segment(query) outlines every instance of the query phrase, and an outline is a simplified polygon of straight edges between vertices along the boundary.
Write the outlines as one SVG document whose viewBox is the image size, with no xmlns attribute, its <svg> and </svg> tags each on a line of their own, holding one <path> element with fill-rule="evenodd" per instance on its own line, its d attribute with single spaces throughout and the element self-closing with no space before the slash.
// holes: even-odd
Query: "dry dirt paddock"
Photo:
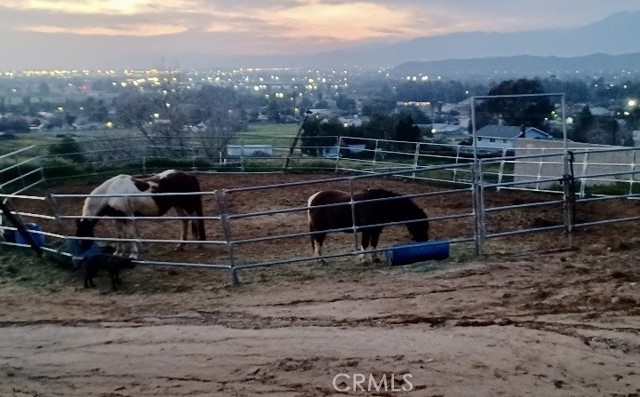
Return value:
<svg viewBox="0 0 640 397">
<path fill-rule="evenodd" d="M 8 276 L 7 263 L 0 264 L 0 396 L 342 396 L 346 395 L 477 396 L 640 396 L 640 221 L 627 223 L 578 230 L 574 237 L 575 250 L 562 250 L 568 243 L 562 232 L 529 234 L 487 242 L 487 256 L 474 258 L 467 247 L 453 247 L 450 260 L 399 267 L 377 264 L 362 265 L 351 259 L 332 260 L 325 266 L 312 262 L 240 271 L 241 286 L 231 287 L 228 273 L 222 270 L 149 266 L 140 266 L 123 274 L 124 284 L 113 293 L 105 276 L 96 279 L 97 289 L 83 289 L 81 275 L 61 268 L 33 278 Z M 240 213 L 302 207 L 309 195 L 326 186 L 344 188 L 341 182 L 276 188 L 229 195 L 230 211 Z M 237 220 L 233 234 L 249 238 L 307 230 L 303 211 Z M 561 205 L 492 213 L 487 222 L 491 232 L 554 224 L 563 219 Z M 241 247 L 238 252 L 241 263 L 310 254 L 308 239 L 294 238 Z M 203 175 L 203 190 L 295 182 L 310 178 L 296 175 Z M 463 192 L 415 199 L 433 217 L 470 212 L 470 194 Z M 634 216 L 640 209 L 636 202 L 620 200 L 579 206 L 578 221 Z M 220 246 L 190 247 L 183 253 L 175 253 L 170 245 L 147 251 L 147 257 L 193 259 L 205 262 L 223 261 L 225 252 Z M 469 236 L 473 229 L 468 219 L 454 219 L 432 223 L 433 238 L 455 238 Z M 558 198 L 511 192 L 487 194 L 489 207 Z M 375 183 L 409 195 L 437 188 L 395 180 L 379 180 Z M 175 222 L 151 222 L 141 231 L 153 237 L 177 234 Z M 332 236 L 325 244 L 329 252 L 353 246 L 353 238 L 344 234 Z M 406 241 L 408 236 L 403 228 L 388 228 L 382 233 L 381 244 Z M 89 192 L 95 184 L 78 182 L 53 188 L 58 192 Z M 215 222 L 207 222 L 209 239 L 217 239 L 221 232 Z M 66 213 L 78 214 L 78 202 L 61 205 Z M 215 214 L 213 197 L 205 199 L 205 207 Z M 361 390 L 352 380 L 366 377 Z M 57 266 L 45 261 L 36 265 L 49 268 Z M 107 225 L 100 232 L 108 235 Z"/>
</svg>

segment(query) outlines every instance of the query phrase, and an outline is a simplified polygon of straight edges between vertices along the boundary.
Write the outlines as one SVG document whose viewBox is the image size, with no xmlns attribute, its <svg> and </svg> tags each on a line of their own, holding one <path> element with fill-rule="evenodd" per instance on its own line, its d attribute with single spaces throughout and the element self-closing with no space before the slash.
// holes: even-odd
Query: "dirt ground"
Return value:
<svg viewBox="0 0 640 397">
<path fill-rule="evenodd" d="M 240 270 L 241 286 L 230 286 L 228 271 L 213 269 L 140 266 L 123 274 L 123 286 L 113 293 L 105 276 L 97 278 L 98 289 L 83 289 L 81 274 L 60 269 L 43 279 L 17 278 L 0 269 L 0 396 L 336 396 L 340 395 L 493 396 L 639 396 L 640 390 L 640 221 L 579 229 L 573 237 L 574 249 L 567 249 L 567 239 L 562 232 L 537 233 L 487 241 L 484 257 L 475 258 L 464 244 L 453 246 L 450 260 L 392 268 L 383 263 L 363 265 L 352 259 L 330 260 L 326 266 L 310 261 L 270 268 Z M 303 207 L 309 195 L 326 186 L 349 189 L 349 184 L 332 182 L 229 193 L 228 204 L 234 214 Z M 307 231 L 304 211 L 242 218 L 232 223 L 232 234 L 243 239 Z M 491 212 L 486 222 L 489 233 L 555 225 L 562 220 L 562 206 L 556 204 L 543 208 Z M 289 238 L 239 246 L 237 252 L 239 264 L 310 255 L 308 238 Z M 204 191 L 308 180 L 308 175 L 214 175 L 202 178 Z M 432 218 L 465 214 L 471 211 L 469 191 L 415 198 Z M 636 202 L 619 200 L 580 205 L 576 217 L 581 222 L 636 215 L 640 207 Z M 183 258 L 210 263 L 227 259 L 225 248 L 215 245 L 175 253 L 172 247 L 159 245 L 145 253 L 149 259 Z M 465 217 L 432 222 L 432 238 L 465 238 L 473 234 L 473 224 Z M 488 193 L 487 202 L 490 208 L 558 198 L 519 192 Z M 393 180 L 378 180 L 377 184 L 408 194 L 439 190 L 425 185 Z M 150 222 L 141 232 L 153 237 L 177 234 L 174 223 Z M 353 238 L 343 234 L 332 236 L 325 244 L 329 253 L 353 247 Z M 380 244 L 403 242 L 409 237 L 402 227 L 384 230 Z M 87 182 L 54 187 L 55 192 L 89 192 L 95 184 Z M 206 223 L 209 240 L 221 238 L 222 229 L 214 221 Z M 77 215 L 82 202 L 58 202 L 64 212 Z M 214 196 L 204 198 L 208 214 L 218 214 Z M 56 266 L 44 261 L 39 266 Z"/>
</svg>

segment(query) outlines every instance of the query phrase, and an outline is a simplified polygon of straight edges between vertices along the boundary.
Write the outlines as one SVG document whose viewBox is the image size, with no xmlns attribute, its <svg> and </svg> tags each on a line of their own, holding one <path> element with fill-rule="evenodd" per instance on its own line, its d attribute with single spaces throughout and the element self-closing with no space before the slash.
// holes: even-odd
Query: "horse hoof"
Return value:
<svg viewBox="0 0 640 397">
<path fill-rule="evenodd" d="M 328 264 L 326 260 L 324 259 L 319 259 L 318 262 L 320 265 L 325 266 Z"/>
<path fill-rule="evenodd" d="M 136 260 L 138 258 L 138 254 L 133 254 L 133 253 L 129 255 L 129 258 L 133 260 Z"/>
</svg>

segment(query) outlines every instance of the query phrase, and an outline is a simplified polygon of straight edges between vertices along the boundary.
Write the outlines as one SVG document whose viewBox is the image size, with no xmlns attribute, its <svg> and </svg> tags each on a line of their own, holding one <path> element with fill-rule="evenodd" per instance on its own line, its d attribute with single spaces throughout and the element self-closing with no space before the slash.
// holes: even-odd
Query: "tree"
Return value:
<svg viewBox="0 0 640 397">
<path fill-rule="evenodd" d="M 29 124 L 26 119 L 22 118 L 18 118 L 12 117 L 10 118 L 0 117 L 0 131 L 8 133 L 26 133 L 30 132 Z"/>
<path fill-rule="evenodd" d="M 69 113 L 65 113 L 65 123 L 69 126 L 73 126 L 73 125 L 77 119 L 77 116 L 74 115 Z"/>
<path fill-rule="evenodd" d="M 389 118 L 387 116 L 377 113 L 370 117 L 370 121 L 363 126 L 363 136 L 367 138 L 374 139 L 389 139 L 391 135 L 393 130 L 393 126 L 388 123 Z"/>
<path fill-rule="evenodd" d="M 64 137 L 61 142 L 56 144 L 52 144 L 49 148 L 49 154 L 53 156 L 66 158 L 76 163 L 82 164 L 85 160 L 80 145 L 71 137 Z"/>
<path fill-rule="evenodd" d="M 268 102 L 266 113 L 267 111 L 267 116 L 271 122 L 277 123 L 281 123 L 281 118 L 280 107 L 277 101 L 273 99 Z"/>
<path fill-rule="evenodd" d="M 411 116 L 407 115 L 399 118 L 396 123 L 394 140 L 409 142 L 418 142 L 420 135 L 420 129 L 415 125 Z M 401 144 L 404 146 L 413 146 L 411 145 L 407 145 Z"/>
<path fill-rule="evenodd" d="M 49 131 L 55 128 L 62 128 L 64 124 L 64 121 L 62 117 L 56 116 L 48 119 L 44 127 L 45 130 Z"/>
<path fill-rule="evenodd" d="M 45 82 L 41 82 L 39 85 L 39 95 L 42 97 L 48 97 L 50 94 L 50 90 L 49 85 Z"/>
<path fill-rule="evenodd" d="M 363 104 L 362 109 L 362 115 L 371 117 L 377 114 L 388 114 L 392 112 L 396 108 L 396 104 L 395 100 L 386 99 L 380 98 L 375 98 L 370 100 Z"/>
<path fill-rule="evenodd" d="M 592 114 L 588 105 L 585 105 L 579 114 L 578 114 L 574 124 L 573 130 L 570 136 L 571 139 L 578 142 L 588 142 L 587 134 L 592 127 L 594 122 L 594 117 Z"/>
<path fill-rule="evenodd" d="M 592 127 L 588 130 L 587 134 L 589 143 L 609 145 L 622 145 L 624 140 L 621 134 L 619 134 L 619 125 L 616 119 L 610 116 L 598 116 L 594 118 Z"/>
<path fill-rule="evenodd" d="M 344 94 L 339 94 L 336 99 L 336 107 L 341 110 L 343 111 L 352 113 L 356 111 L 356 102 L 354 99 L 350 98 Z"/>
<path fill-rule="evenodd" d="M 503 81 L 489 91 L 489 96 L 512 95 L 516 95 L 516 97 L 491 98 L 480 104 L 479 110 L 502 118 L 506 125 L 532 127 L 543 129 L 547 119 L 555 107 L 548 96 L 525 96 L 517 97 L 517 95 L 540 94 L 544 92 L 541 82 L 537 80 L 520 79 Z"/>
<path fill-rule="evenodd" d="M 202 123 L 206 124 L 206 131 L 201 132 L 194 138 L 199 141 L 201 149 L 208 158 L 217 158 L 224 149 L 234 133 L 241 128 L 241 121 L 244 113 L 233 89 L 206 85 L 196 92 L 180 91 L 169 85 L 159 93 L 145 94 L 133 91 L 125 92 L 118 97 L 116 108 L 118 119 L 122 125 L 136 127 L 152 145 L 158 148 L 164 148 L 167 153 L 173 153 L 177 150 L 184 151 L 189 137 L 188 126 Z"/>
<path fill-rule="evenodd" d="M 345 127 L 334 117 L 330 118 L 316 116 L 306 118 L 302 126 L 301 143 L 301 149 L 302 153 L 312 156 L 319 156 L 323 155 L 323 149 L 327 147 L 335 146 L 337 142 L 337 138 L 345 133 Z"/>
</svg>

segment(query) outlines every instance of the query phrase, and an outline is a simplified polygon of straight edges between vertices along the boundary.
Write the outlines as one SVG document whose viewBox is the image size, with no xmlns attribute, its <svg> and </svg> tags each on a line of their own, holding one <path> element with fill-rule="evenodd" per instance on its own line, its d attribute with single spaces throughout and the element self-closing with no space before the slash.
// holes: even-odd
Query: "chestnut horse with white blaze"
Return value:
<svg viewBox="0 0 640 397">
<path fill-rule="evenodd" d="M 366 251 L 370 244 L 373 250 L 377 249 L 379 237 L 386 223 L 401 222 L 406 226 L 414 241 L 420 242 L 429 240 L 429 226 L 427 214 L 409 198 L 385 189 L 368 189 L 353 194 L 353 212 L 351 202 L 351 193 L 337 190 L 327 190 L 317 192 L 308 198 L 308 218 L 314 255 L 320 257 L 322 253 L 322 246 L 327 233 L 333 231 L 352 233 L 355 225 L 356 231 L 362 233 L 360 249 L 363 253 L 362 260 L 366 260 Z M 372 254 L 372 259 L 377 263 L 378 259 L 375 250 Z"/>
<path fill-rule="evenodd" d="M 174 170 L 167 170 L 148 178 L 138 178 L 128 175 L 119 175 L 109 179 L 93 190 L 83 203 L 82 218 L 77 221 L 76 237 L 94 237 L 94 228 L 100 219 L 84 217 L 98 217 L 102 216 L 123 217 L 161 216 L 168 212 L 171 208 L 175 208 L 177 215 L 181 217 L 192 216 L 203 217 L 201 194 L 166 194 L 170 193 L 201 193 L 199 180 L 193 175 L 185 172 Z M 118 238 L 137 238 L 136 228 L 133 222 L 129 219 L 115 220 Z M 205 228 L 203 219 L 191 220 L 192 232 L 194 239 L 205 240 Z M 190 220 L 184 219 L 182 223 L 182 229 L 181 240 L 186 240 L 188 236 L 188 225 Z M 124 255 L 126 250 L 123 242 L 118 241 L 116 245 L 116 255 Z M 130 258 L 137 258 L 138 252 L 137 242 L 132 242 L 131 247 Z M 83 240 L 81 244 L 82 249 L 90 247 L 91 241 Z M 181 242 L 176 249 L 184 249 L 184 242 Z M 150 195 L 140 195 L 146 193 Z"/>
</svg>

